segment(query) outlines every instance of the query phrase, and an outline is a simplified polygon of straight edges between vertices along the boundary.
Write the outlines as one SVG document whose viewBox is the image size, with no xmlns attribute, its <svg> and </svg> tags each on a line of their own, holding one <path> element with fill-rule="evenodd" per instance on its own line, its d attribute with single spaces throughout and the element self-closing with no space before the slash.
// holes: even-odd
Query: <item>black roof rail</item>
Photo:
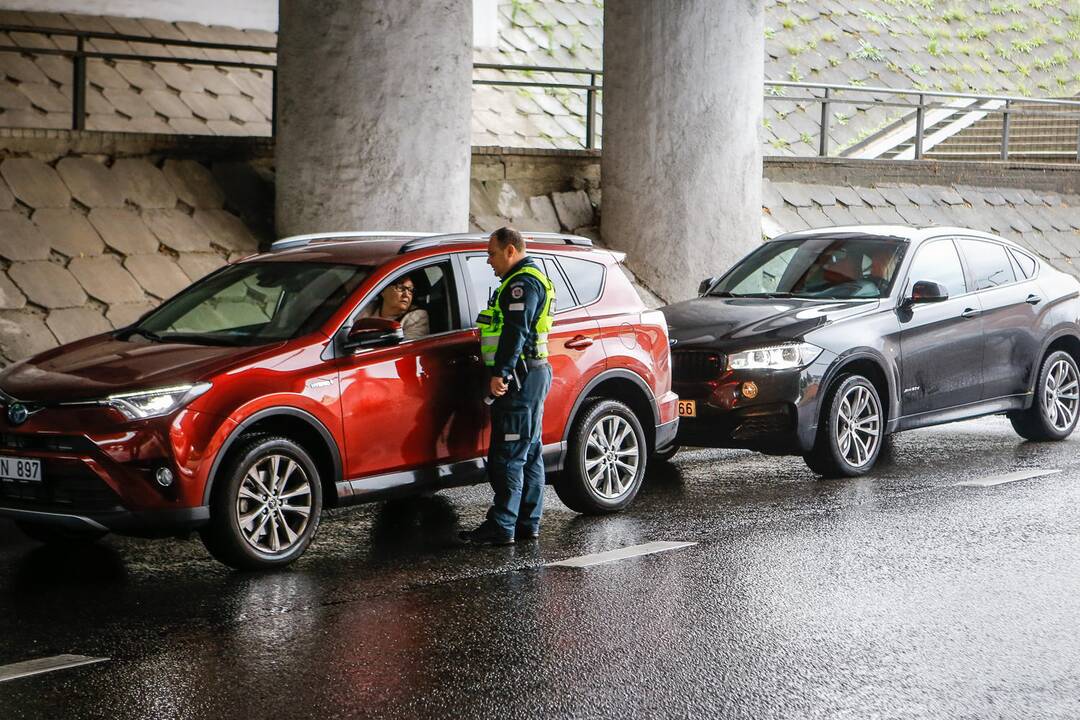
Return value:
<svg viewBox="0 0 1080 720">
<path fill-rule="evenodd" d="M 475 242 L 483 242 L 488 240 L 492 233 L 457 233 L 453 234 L 435 235 L 423 237 L 417 237 L 402 244 L 399 250 L 400 255 L 414 250 L 452 243 Z M 586 237 L 570 234 L 546 232 L 522 232 L 521 234 L 526 241 L 549 242 L 558 242 L 569 245 L 588 247 L 594 246 L 592 240 Z"/>
<path fill-rule="evenodd" d="M 290 236 L 273 242 L 269 251 L 274 252 L 285 249 L 304 246 L 314 241 L 334 239 L 349 240 L 381 240 L 403 238 L 414 238 L 431 236 L 430 232 L 371 231 L 370 231 L 337 231 Z"/>
</svg>

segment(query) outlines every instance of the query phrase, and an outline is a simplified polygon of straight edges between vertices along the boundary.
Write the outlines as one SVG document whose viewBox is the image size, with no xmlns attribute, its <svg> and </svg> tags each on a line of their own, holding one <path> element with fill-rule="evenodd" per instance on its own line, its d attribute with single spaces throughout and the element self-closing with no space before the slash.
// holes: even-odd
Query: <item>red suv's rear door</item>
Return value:
<svg viewBox="0 0 1080 720">
<path fill-rule="evenodd" d="M 605 358 L 597 324 L 577 302 L 561 274 L 551 262 L 551 255 L 536 252 L 529 254 L 542 263 L 544 270 L 552 280 L 556 290 L 556 311 L 552 330 L 549 334 L 549 359 L 552 365 L 553 381 L 545 406 L 544 417 L 543 444 L 547 445 L 562 442 L 570 413 L 585 384 L 605 368 Z M 486 254 L 469 254 L 463 255 L 476 312 L 484 307 L 499 281 L 486 262 Z M 489 431 L 484 438 L 489 440 Z"/>
</svg>

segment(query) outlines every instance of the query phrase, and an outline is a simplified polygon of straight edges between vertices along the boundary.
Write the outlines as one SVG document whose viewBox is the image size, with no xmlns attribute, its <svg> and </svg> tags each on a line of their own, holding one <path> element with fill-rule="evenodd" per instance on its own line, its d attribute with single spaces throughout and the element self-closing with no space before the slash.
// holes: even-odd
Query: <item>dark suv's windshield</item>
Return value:
<svg viewBox="0 0 1080 720">
<path fill-rule="evenodd" d="M 798 240 L 783 240 L 766 243 L 738 264 L 710 290 L 709 295 L 733 297 L 797 297 L 831 299 L 869 299 L 887 296 L 907 245 L 905 241 L 898 239 L 849 235 L 844 237 L 822 236 Z"/>
<path fill-rule="evenodd" d="M 127 334 L 139 334 L 154 340 L 236 345 L 255 345 L 284 340 L 308 333 L 322 325 L 369 273 L 371 268 L 344 264 L 286 262 L 249 262 L 233 265 L 198 282 L 154 311 L 140 323 L 128 330 Z"/>
</svg>

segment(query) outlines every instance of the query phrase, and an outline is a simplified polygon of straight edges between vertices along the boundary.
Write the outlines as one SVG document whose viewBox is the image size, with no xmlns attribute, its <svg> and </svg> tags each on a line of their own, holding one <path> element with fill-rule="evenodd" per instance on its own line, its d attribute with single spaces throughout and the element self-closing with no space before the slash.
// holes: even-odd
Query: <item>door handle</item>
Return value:
<svg viewBox="0 0 1080 720">
<path fill-rule="evenodd" d="M 569 349 L 575 349 L 575 350 L 587 348 L 593 344 L 593 340 L 581 334 L 566 342 L 564 346 Z"/>
<path fill-rule="evenodd" d="M 961 318 L 974 318 L 980 314 L 980 310 L 972 308 L 966 308 L 961 314 Z"/>
<path fill-rule="evenodd" d="M 1036 305 L 1043 301 L 1041 297 L 1035 294 L 1029 294 L 1026 299 L 1025 302 L 1031 305 Z"/>
</svg>

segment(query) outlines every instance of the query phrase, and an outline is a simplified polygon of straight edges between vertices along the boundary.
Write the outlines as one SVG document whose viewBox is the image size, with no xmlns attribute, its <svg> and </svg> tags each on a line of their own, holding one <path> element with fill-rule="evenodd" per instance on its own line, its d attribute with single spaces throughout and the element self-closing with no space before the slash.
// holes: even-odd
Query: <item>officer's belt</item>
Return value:
<svg viewBox="0 0 1080 720">
<path fill-rule="evenodd" d="M 550 364 L 546 358 L 526 358 L 525 361 L 527 367 L 532 368 L 536 368 L 546 366 Z"/>
</svg>

